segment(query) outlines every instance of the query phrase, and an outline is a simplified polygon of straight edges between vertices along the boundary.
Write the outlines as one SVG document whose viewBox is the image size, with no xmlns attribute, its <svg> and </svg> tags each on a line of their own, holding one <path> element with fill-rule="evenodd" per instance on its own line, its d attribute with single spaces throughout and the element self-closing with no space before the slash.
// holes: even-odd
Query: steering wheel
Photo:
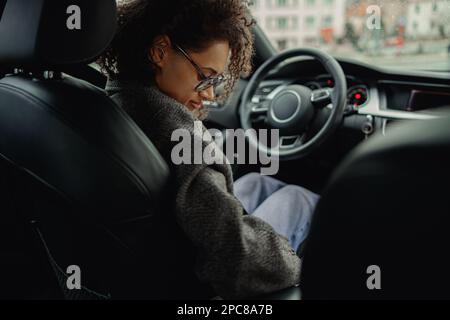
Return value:
<svg viewBox="0 0 450 320">
<path fill-rule="evenodd" d="M 253 75 L 244 91 L 240 105 L 240 119 L 242 128 L 246 131 L 250 146 L 261 152 L 273 156 L 278 156 L 280 160 L 298 159 L 309 154 L 329 138 L 342 122 L 347 100 L 347 86 L 345 74 L 337 61 L 327 53 L 316 49 L 293 49 L 281 53 L 266 61 Z M 252 102 L 253 97 L 262 80 L 279 64 L 287 59 L 302 56 L 309 56 L 319 61 L 334 80 L 334 89 L 329 88 L 314 90 L 302 85 L 294 84 L 280 87 L 272 92 L 276 94 L 269 94 L 268 100 L 260 102 Z M 271 129 L 278 129 L 280 137 L 276 147 L 264 145 L 258 138 L 253 129 L 253 117 L 265 115 L 265 124 Z"/>
</svg>

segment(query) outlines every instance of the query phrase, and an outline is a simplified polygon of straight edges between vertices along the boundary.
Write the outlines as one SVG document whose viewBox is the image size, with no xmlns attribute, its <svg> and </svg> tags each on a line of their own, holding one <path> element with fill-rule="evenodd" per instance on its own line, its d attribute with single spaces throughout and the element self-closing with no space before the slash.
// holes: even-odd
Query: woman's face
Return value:
<svg viewBox="0 0 450 320">
<path fill-rule="evenodd" d="M 201 76 L 194 66 L 184 54 L 171 43 L 168 37 L 163 36 L 156 39 L 154 45 L 150 50 L 149 54 L 157 67 L 155 78 L 158 88 L 163 92 L 187 107 L 197 118 L 201 118 L 204 113 L 202 101 L 208 100 L 211 101 L 215 99 L 214 87 L 210 87 L 198 93 L 195 88 L 201 80 Z M 229 43 L 226 41 L 215 41 L 199 52 L 194 52 L 183 48 L 188 55 L 196 65 L 200 67 L 201 72 L 206 76 L 210 76 L 224 73 L 227 66 L 229 55 Z"/>
</svg>

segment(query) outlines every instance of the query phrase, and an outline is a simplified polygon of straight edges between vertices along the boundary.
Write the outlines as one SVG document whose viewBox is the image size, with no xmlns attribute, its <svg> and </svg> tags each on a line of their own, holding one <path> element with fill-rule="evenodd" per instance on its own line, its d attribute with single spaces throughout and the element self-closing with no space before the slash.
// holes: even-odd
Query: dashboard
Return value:
<svg viewBox="0 0 450 320">
<path fill-rule="evenodd" d="M 363 131 L 365 135 L 373 133 L 377 129 L 385 130 L 387 125 L 394 122 L 404 120 L 425 120 L 439 116 L 446 107 L 450 107 L 450 74 L 446 73 L 441 74 L 422 72 L 412 73 L 388 70 L 384 70 L 380 68 L 349 60 L 339 60 L 346 76 L 347 86 L 347 107 L 345 113 L 344 125 Z M 298 58 L 294 60 L 287 61 L 271 72 L 258 88 L 252 101 L 260 103 L 266 99 L 270 99 L 280 88 L 293 84 L 298 84 L 306 86 L 313 90 L 324 88 L 332 89 L 334 85 L 334 80 L 317 61 L 309 58 Z"/>
<path fill-rule="evenodd" d="M 446 72 L 407 71 L 390 69 L 367 64 L 349 59 L 337 59 L 346 74 L 347 86 L 347 108 L 343 126 L 361 131 L 367 135 L 378 129 L 385 130 L 386 126 L 391 123 L 404 120 L 424 120 L 434 118 L 440 115 L 445 108 L 450 106 L 450 73 Z M 276 92 L 286 85 L 299 84 L 307 86 L 313 90 L 321 88 L 333 88 L 335 82 L 319 62 L 306 56 L 287 60 L 271 71 L 265 79 L 261 82 L 252 99 L 252 103 L 257 104 L 267 103 Z M 210 109 L 209 121 L 219 125 L 224 128 L 240 128 L 239 115 L 239 108 L 240 98 L 249 80 L 241 79 L 231 98 L 224 104 L 213 105 Z M 366 130 L 369 126 L 371 130 Z"/>
</svg>

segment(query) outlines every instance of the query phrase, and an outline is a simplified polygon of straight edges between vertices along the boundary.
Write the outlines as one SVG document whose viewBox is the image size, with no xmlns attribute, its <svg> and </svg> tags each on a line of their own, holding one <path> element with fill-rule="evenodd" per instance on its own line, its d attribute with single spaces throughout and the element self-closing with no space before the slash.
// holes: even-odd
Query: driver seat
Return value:
<svg viewBox="0 0 450 320">
<path fill-rule="evenodd" d="M 66 68 L 90 63 L 107 48 L 114 35 L 116 27 L 116 0 L 11 0 L 0 2 L 0 65 L 2 69 L 16 68 L 14 72 L 0 78 L 0 209 L 2 221 L 0 225 L 0 272 L 3 276 L 0 297 L 10 299 L 59 299 L 158 298 L 171 297 L 186 275 L 160 276 L 174 271 L 171 266 L 177 266 L 174 241 L 167 230 L 173 230 L 173 222 L 164 209 L 164 191 L 169 179 L 169 169 L 156 149 L 134 122 L 98 87 L 63 73 Z M 79 7 L 80 30 L 67 28 L 71 17 L 68 8 L 74 5 Z M 74 266 L 79 268 L 81 290 L 70 290 L 66 283 L 74 273 Z"/>
</svg>

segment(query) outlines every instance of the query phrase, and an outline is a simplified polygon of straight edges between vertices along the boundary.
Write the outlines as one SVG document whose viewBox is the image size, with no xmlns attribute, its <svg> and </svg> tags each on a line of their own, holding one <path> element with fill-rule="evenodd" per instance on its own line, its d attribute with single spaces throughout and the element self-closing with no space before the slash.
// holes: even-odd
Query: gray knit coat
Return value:
<svg viewBox="0 0 450 320">
<path fill-rule="evenodd" d="M 177 129 L 183 128 L 189 131 L 193 139 L 201 139 L 203 148 L 208 144 L 198 134 L 194 135 L 194 118 L 187 108 L 162 92 L 155 85 L 131 80 L 109 80 L 106 88 L 107 92 L 117 104 L 126 111 L 153 143 L 170 166 L 173 177 L 173 212 L 175 220 L 195 248 L 196 256 L 196 266 L 183 266 L 187 268 L 193 268 L 200 281 L 209 284 L 217 294 L 224 298 L 243 298 L 272 292 L 299 284 L 301 264 L 300 260 L 285 238 L 276 233 L 272 227 L 260 219 L 246 214 L 241 204 L 233 193 L 233 179 L 230 164 L 174 164 L 171 159 L 172 148 L 180 142 L 171 140 L 172 132 Z"/>
</svg>

